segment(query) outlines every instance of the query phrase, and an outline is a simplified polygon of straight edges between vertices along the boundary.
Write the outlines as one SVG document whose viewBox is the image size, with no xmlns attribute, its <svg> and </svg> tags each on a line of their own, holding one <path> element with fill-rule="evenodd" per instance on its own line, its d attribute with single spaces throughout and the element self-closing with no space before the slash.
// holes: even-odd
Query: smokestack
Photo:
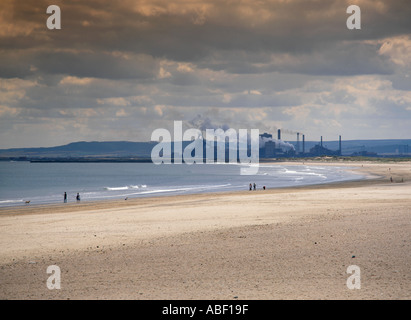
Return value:
<svg viewBox="0 0 411 320">
<path fill-rule="evenodd" d="M 321 144 L 320 144 L 322 148 L 323 146 L 323 137 L 321 135 Z"/>
<path fill-rule="evenodd" d="M 302 149 L 303 147 L 302 152 L 305 153 L 305 136 L 303 133 L 302 140 L 303 146 Z"/>
<path fill-rule="evenodd" d="M 300 150 L 299 139 L 299 135 L 300 135 L 297 131 L 297 150 L 296 150 L 298 154 Z"/>
<path fill-rule="evenodd" d="M 341 134 L 339 137 L 339 154 L 341 157 L 342 153 L 342 147 L 341 138 Z"/>
<path fill-rule="evenodd" d="M 278 140 L 281 140 L 281 131 L 282 130 L 278 129 Z"/>
</svg>

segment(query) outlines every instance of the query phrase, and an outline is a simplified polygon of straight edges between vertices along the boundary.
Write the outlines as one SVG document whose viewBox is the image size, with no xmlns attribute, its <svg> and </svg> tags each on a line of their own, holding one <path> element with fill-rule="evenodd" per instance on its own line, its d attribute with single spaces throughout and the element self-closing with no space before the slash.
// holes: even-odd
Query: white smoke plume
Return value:
<svg viewBox="0 0 411 320">
<path fill-rule="evenodd" d="M 286 142 L 282 140 L 275 139 L 266 137 L 261 137 L 260 135 L 260 139 L 259 142 L 261 147 L 265 145 L 266 142 L 271 141 L 272 141 L 276 143 L 276 148 L 280 148 L 287 151 L 291 150 L 295 150 L 295 146 L 290 143 Z"/>
<path fill-rule="evenodd" d="M 231 127 L 227 124 L 219 125 L 212 121 L 209 117 L 198 114 L 198 115 L 191 120 L 187 121 L 187 124 L 192 127 L 199 129 L 203 133 L 203 137 L 205 137 L 205 129 L 213 129 L 215 130 L 220 128 L 226 131 Z M 265 142 L 272 141 L 276 143 L 276 147 L 285 150 L 283 151 L 295 150 L 295 146 L 290 143 L 286 142 L 282 140 L 275 139 L 259 136 L 259 143 L 260 147 L 264 146 Z M 281 132 L 287 134 L 296 134 L 297 132 L 287 129 L 281 129 Z M 276 134 L 278 129 L 274 127 L 271 127 L 272 130 L 268 130 Z M 248 143 L 250 143 L 250 138 L 248 135 Z"/>
<path fill-rule="evenodd" d="M 220 128 L 224 130 L 225 131 L 230 128 L 227 124 L 219 125 L 216 124 L 212 122 L 210 118 L 201 116 L 202 115 L 198 115 L 193 119 L 189 121 L 188 120 L 188 124 L 195 128 L 196 128 L 203 132 L 207 129 L 215 129 L 213 130 Z"/>
</svg>

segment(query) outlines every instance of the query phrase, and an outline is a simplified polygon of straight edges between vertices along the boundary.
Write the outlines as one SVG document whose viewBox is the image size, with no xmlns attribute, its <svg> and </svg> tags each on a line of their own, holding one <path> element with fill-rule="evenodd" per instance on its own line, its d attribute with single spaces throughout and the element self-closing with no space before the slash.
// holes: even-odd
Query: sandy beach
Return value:
<svg viewBox="0 0 411 320">
<path fill-rule="evenodd" d="M 411 163 L 343 162 L 333 163 L 321 162 L 321 165 L 345 165 L 368 176 L 366 180 L 302 187 L 238 192 L 132 199 L 125 201 L 108 201 L 41 206 L 23 206 L 0 209 L 0 299 L 251 299 L 411 299 Z M 61 271 L 61 289 L 48 290 L 46 283 L 49 276 L 46 271 L 49 265 L 57 265 Z M 361 289 L 347 288 L 347 269 L 352 264 L 361 269 Z M 305 165 L 319 165 L 315 161 Z"/>
</svg>

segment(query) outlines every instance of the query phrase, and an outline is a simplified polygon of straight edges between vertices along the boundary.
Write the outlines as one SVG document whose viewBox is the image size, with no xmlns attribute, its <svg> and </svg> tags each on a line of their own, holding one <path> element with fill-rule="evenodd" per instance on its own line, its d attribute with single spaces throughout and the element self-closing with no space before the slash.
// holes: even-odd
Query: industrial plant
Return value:
<svg viewBox="0 0 411 320">
<path fill-rule="evenodd" d="M 320 141 L 316 144 L 310 143 L 311 146 L 309 150 L 306 145 L 305 135 L 298 132 L 296 134 L 296 140 L 294 143 L 290 142 L 285 142 L 281 137 L 281 129 L 278 129 L 277 134 L 277 139 L 273 138 L 272 134 L 266 133 L 260 134 L 260 158 L 296 157 L 330 156 L 338 156 L 342 155 L 342 145 L 341 134 L 339 138 L 338 150 L 332 150 L 323 145 L 323 136 L 320 137 Z"/>
</svg>

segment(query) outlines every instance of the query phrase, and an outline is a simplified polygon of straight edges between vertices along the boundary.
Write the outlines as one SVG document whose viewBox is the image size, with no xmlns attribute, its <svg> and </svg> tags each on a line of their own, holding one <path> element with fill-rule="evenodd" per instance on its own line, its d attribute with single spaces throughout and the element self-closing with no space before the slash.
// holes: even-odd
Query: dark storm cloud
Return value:
<svg viewBox="0 0 411 320">
<path fill-rule="evenodd" d="M 86 52 L 43 50 L 20 50 L 15 52 L 7 51 L 2 54 L 3 59 L 0 62 L 0 75 L 4 78 L 10 78 L 17 77 L 22 78 L 37 74 L 67 74 L 79 77 L 91 77 L 112 79 L 131 78 L 154 78 L 158 70 L 158 64 L 152 57 L 147 55 L 131 56 L 127 58 L 112 52 Z"/>
<path fill-rule="evenodd" d="M 36 67 L 46 73 L 70 74 L 79 77 L 90 77 L 114 79 L 129 78 L 150 78 L 155 76 L 157 70 L 157 66 L 154 60 L 149 56 L 137 57 L 128 59 L 108 53 L 92 53 L 88 52 L 84 53 L 56 52 L 42 52 L 35 55 L 33 62 Z"/>
<path fill-rule="evenodd" d="M 28 76 L 34 74 L 30 66 L 30 60 L 32 60 L 31 56 L 29 57 L 24 54 L 10 50 L 4 52 L 0 52 L 0 78 L 24 78 Z"/>
<path fill-rule="evenodd" d="M 260 73 L 270 71 L 292 72 L 314 74 L 336 74 L 389 73 L 390 69 L 374 48 L 358 45 L 359 40 L 374 39 L 402 34 L 411 30 L 411 7 L 407 1 L 359 1 L 362 11 L 362 31 L 354 32 L 345 28 L 347 2 L 342 0 L 324 1 L 242 1 L 236 4 L 225 1 L 174 1 L 143 1 L 55 1 L 62 9 L 62 30 L 48 30 L 45 26 L 47 1 L 13 1 L 11 18 L 7 22 L 18 25 L 16 32 L 2 35 L 1 47 L 9 54 L 15 50 L 25 48 L 38 48 L 48 52 L 23 56 L 25 62 L 15 64 L 15 76 L 29 75 L 29 65 L 35 65 L 47 73 L 61 72 L 78 76 L 90 76 L 108 78 L 148 77 L 153 68 L 147 64 L 147 70 L 139 70 L 134 61 L 116 61 L 103 52 L 131 52 L 148 55 L 156 59 L 167 59 L 177 61 L 189 61 L 214 70 L 225 70 L 232 73 Z M 272 54 L 286 53 L 299 59 L 298 64 L 283 62 L 265 64 Z M 5 77 L 13 76 L 13 66 L 2 66 Z M 70 49 L 89 53 L 61 53 L 56 50 Z M 59 61 L 66 61 L 65 65 Z M 264 65 L 259 67 L 254 64 Z"/>
</svg>

